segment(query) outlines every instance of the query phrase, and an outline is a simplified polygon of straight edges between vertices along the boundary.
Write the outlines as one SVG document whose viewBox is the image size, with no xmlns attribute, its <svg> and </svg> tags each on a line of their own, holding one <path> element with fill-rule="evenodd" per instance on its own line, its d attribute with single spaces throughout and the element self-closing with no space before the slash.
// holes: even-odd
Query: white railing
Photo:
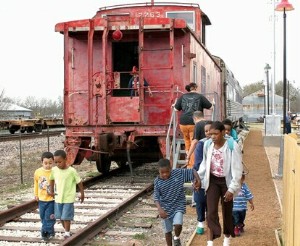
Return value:
<svg viewBox="0 0 300 246">
<path fill-rule="evenodd" d="M 170 160 L 171 156 L 171 152 L 172 152 L 173 164 L 173 166 L 176 158 L 176 147 L 175 149 L 176 143 L 176 132 L 177 126 L 176 111 L 174 107 L 172 107 L 172 112 L 170 121 L 167 133 L 166 140 L 166 158 Z M 170 140 L 171 128 L 173 131 L 172 144 Z"/>
</svg>

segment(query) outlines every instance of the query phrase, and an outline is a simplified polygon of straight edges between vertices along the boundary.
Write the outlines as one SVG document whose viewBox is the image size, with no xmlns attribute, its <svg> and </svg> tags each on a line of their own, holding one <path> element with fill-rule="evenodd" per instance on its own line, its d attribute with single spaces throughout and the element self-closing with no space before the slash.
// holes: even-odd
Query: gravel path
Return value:
<svg viewBox="0 0 300 246">
<path fill-rule="evenodd" d="M 260 129 L 251 129 L 249 134 L 244 144 L 244 151 L 243 160 L 249 169 L 249 173 L 246 177 L 246 181 L 254 196 L 255 211 L 247 211 L 245 232 L 242 236 L 234 238 L 231 245 L 258 245 L 273 246 L 277 245 L 275 234 L 276 229 L 280 228 L 281 222 L 281 214 L 279 200 L 276 191 L 277 188 L 282 190 L 282 181 L 277 179 L 277 186 L 274 185 L 273 172 L 277 171 L 279 155 L 279 148 L 268 147 L 266 151 L 262 143 L 262 134 Z M 197 236 L 190 245 L 193 246 L 206 245 L 206 232 L 205 235 Z M 214 245 L 218 246 L 222 244 L 223 237 L 214 241 Z M 220 218 L 222 217 L 220 213 Z"/>
</svg>

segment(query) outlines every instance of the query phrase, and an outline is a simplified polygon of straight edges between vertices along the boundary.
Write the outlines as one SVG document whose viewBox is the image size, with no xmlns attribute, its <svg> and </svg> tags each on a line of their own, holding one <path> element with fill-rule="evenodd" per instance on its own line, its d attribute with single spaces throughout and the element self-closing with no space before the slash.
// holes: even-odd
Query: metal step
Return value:
<svg viewBox="0 0 300 246">
<path fill-rule="evenodd" d="M 187 160 L 177 160 L 177 164 L 179 165 L 183 165 L 187 164 L 186 161 Z"/>
</svg>

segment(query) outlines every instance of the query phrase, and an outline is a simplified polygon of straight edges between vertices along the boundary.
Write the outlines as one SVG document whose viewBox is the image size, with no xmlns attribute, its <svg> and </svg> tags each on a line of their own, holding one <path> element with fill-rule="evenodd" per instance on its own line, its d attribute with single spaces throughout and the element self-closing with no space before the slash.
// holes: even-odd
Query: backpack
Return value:
<svg viewBox="0 0 300 246">
<path fill-rule="evenodd" d="M 201 101 L 201 97 L 198 96 L 200 95 L 194 95 L 186 94 L 182 96 L 182 101 L 181 105 L 183 112 L 187 113 L 188 112 L 193 112 L 199 110 L 199 106 Z"/>
<path fill-rule="evenodd" d="M 235 141 L 232 137 L 228 137 L 227 139 L 226 137 L 226 140 L 230 150 L 233 151 L 234 147 L 234 141 Z M 205 149 L 207 152 L 207 150 L 209 146 L 212 142 L 212 139 L 207 139 L 209 140 L 205 141 Z"/>
</svg>

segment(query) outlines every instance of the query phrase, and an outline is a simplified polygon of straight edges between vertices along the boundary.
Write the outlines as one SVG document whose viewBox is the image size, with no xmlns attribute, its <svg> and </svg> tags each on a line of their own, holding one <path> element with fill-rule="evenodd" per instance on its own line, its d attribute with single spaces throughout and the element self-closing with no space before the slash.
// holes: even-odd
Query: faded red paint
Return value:
<svg viewBox="0 0 300 246">
<path fill-rule="evenodd" d="M 70 21 L 56 24 L 55 30 L 64 34 L 64 64 L 65 68 L 64 91 L 64 114 L 66 129 L 66 146 L 69 152 L 68 157 L 69 162 L 73 163 L 81 151 L 79 147 L 83 145 L 83 139 L 90 139 L 94 145 L 88 148 L 101 152 L 101 142 L 99 137 L 101 134 L 112 133 L 116 140 L 112 143 L 115 150 L 108 157 L 119 160 L 127 150 L 122 140 L 129 141 L 129 136 L 134 136 L 134 142 L 135 149 L 145 147 L 141 152 L 155 147 L 143 145 L 152 144 L 155 138 L 161 153 L 165 156 L 165 139 L 171 114 L 171 106 L 180 95 L 185 92 L 184 88 L 187 83 L 193 82 L 193 65 L 197 65 L 197 79 L 200 90 L 206 88 L 205 94 L 211 99 L 221 98 L 220 77 L 220 67 L 213 59 L 210 53 L 201 42 L 202 28 L 202 12 L 197 4 L 185 4 L 181 5 L 171 4 L 161 5 L 155 3 L 150 5 L 140 4 L 123 5 L 101 8 L 92 19 Z M 151 97 L 142 82 L 138 88 L 138 96 L 130 97 L 130 91 L 127 87 L 130 72 L 133 65 L 138 65 L 140 81 L 146 79 L 150 86 L 153 96 Z M 185 20 L 166 18 L 166 13 L 172 11 L 189 11 L 194 13 L 195 32 L 189 29 Z M 117 29 L 123 33 L 120 42 L 114 39 L 113 34 Z M 205 67 L 205 74 L 201 73 L 201 67 Z M 202 88 L 203 80 L 208 83 Z M 221 119 L 221 114 L 216 116 Z M 75 142 L 69 140 L 75 138 Z"/>
</svg>

